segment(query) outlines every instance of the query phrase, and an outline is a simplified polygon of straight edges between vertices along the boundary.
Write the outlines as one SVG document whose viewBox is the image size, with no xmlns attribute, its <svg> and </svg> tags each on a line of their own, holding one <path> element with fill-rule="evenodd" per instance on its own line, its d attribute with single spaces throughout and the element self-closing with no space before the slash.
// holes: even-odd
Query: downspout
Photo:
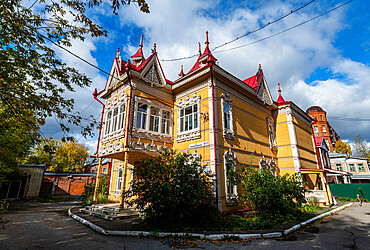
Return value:
<svg viewBox="0 0 370 250">
<path fill-rule="evenodd" d="M 103 118 L 104 111 L 105 107 L 105 104 L 100 101 L 97 97 L 98 93 L 97 94 L 97 90 L 95 87 L 95 90 L 93 94 L 94 99 L 96 100 L 103 105 L 103 107 L 101 117 L 99 132 L 98 142 L 97 145 L 97 149 L 95 153 L 93 154 L 96 155 L 98 153 L 100 141 L 101 133 Z"/>
<path fill-rule="evenodd" d="M 218 208 L 218 184 L 217 165 L 217 157 L 216 142 L 216 138 L 215 113 L 215 101 L 214 86 L 212 70 L 212 61 L 214 60 L 209 60 L 210 72 L 211 83 L 212 97 L 212 101 L 213 119 L 213 127 L 214 145 L 214 153 L 215 171 L 215 176 L 216 184 L 215 182 L 216 188 L 216 205 L 219 210 L 221 208 Z"/>
<path fill-rule="evenodd" d="M 107 195 L 109 195 L 110 189 L 111 176 L 111 172 L 112 166 L 113 162 L 112 164 L 113 159 L 111 157 L 111 160 L 109 164 L 108 177 L 108 184 Z"/>
</svg>

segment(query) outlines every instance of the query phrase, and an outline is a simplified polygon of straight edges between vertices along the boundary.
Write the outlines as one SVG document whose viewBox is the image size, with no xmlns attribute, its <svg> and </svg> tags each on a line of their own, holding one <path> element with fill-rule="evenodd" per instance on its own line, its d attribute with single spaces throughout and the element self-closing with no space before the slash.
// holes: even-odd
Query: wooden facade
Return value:
<svg viewBox="0 0 370 250">
<path fill-rule="evenodd" d="M 316 178 L 322 183 L 326 182 L 318 167 L 311 131 L 311 118 L 292 102 L 285 102 L 280 95 L 278 102 L 273 101 L 261 66 L 255 75 L 242 81 L 219 66 L 216 59 L 210 51 L 207 33 L 206 46 L 203 52 L 199 51 L 199 56 L 191 70 L 185 74 L 182 69 L 178 79 L 173 82 L 166 79 L 158 59 L 155 46 L 151 55 L 145 60 L 142 51 L 142 41 L 137 53 L 127 61 L 122 60 L 118 50 L 110 75 L 104 90 L 99 93 L 99 97 L 105 99 L 105 104 L 99 148 L 99 157 L 114 158 L 111 176 L 110 199 L 123 202 L 120 194 L 129 188 L 129 184 L 133 177 L 130 170 L 140 158 L 156 154 L 164 147 L 169 147 L 179 152 L 187 152 L 200 157 L 202 165 L 207 166 L 217 179 L 216 195 L 218 208 L 222 211 L 236 210 L 235 201 L 242 190 L 238 187 L 228 185 L 226 174 L 226 165 L 238 168 L 246 164 L 257 168 L 262 167 L 269 168 L 279 174 L 303 172 L 305 179 Z M 310 181 L 314 184 L 313 189 L 319 186 L 317 179 Z M 325 183 L 322 189 L 329 196 Z"/>
</svg>

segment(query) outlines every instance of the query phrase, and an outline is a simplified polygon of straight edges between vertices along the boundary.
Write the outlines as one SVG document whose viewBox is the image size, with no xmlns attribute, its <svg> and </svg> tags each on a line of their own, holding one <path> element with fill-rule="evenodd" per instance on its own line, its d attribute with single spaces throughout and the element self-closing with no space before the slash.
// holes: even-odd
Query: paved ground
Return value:
<svg viewBox="0 0 370 250">
<path fill-rule="evenodd" d="M 170 249 L 171 247 L 211 249 L 242 249 L 246 248 L 267 249 L 310 249 L 314 248 L 323 249 L 346 249 L 351 248 L 370 249 L 370 204 L 361 208 L 356 203 L 351 207 L 304 230 L 297 232 L 287 239 L 271 240 L 259 240 L 230 243 L 195 241 L 178 241 L 171 239 L 160 239 L 129 237 L 117 237 L 100 235 L 85 226 L 66 216 L 66 209 L 72 206 L 79 205 L 77 201 L 54 203 L 41 203 L 29 202 L 17 202 L 9 212 L 3 217 L 4 223 L 2 228 L 0 225 L 0 249 Z"/>
</svg>

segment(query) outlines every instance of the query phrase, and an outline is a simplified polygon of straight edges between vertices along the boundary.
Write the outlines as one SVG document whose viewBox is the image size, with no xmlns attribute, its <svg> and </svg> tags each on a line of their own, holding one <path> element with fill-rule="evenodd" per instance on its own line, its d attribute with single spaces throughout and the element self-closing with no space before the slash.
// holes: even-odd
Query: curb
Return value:
<svg viewBox="0 0 370 250">
<path fill-rule="evenodd" d="M 197 237 L 201 239 L 208 240 L 222 240 L 229 237 L 236 238 L 243 240 L 250 239 L 259 239 L 263 238 L 268 239 L 279 238 L 290 234 L 314 222 L 318 220 L 334 214 L 354 204 L 350 203 L 325 213 L 321 214 L 310 219 L 304 222 L 298 224 L 290 228 L 280 232 L 276 232 L 260 234 L 209 234 L 187 233 L 173 233 L 165 232 L 157 233 L 145 231 L 121 231 L 107 230 L 92 223 L 72 213 L 71 210 L 73 207 L 68 210 L 68 216 L 72 218 L 89 227 L 98 233 L 103 235 L 116 236 L 154 236 L 158 237 L 175 236 L 188 236 Z"/>
</svg>

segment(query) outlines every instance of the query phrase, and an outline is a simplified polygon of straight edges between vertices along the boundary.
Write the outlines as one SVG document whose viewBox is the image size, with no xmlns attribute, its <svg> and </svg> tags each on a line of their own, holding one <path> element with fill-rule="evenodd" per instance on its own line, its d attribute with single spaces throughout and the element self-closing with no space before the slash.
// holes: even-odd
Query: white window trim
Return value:
<svg viewBox="0 0 370 250">
<path fill-rule="evenodd" d="M 179 102 L 176 104 L 177 110 L 177 133 L 176 140 L 177 142 L 181 142 L 189 140 L 198 139 L 201 137 L 200 130 L 200 122 L 201 124 L 200 117 L 200 96 L 198 95 L 193 95 L 195 96 L 185 98 L 184 100 Z M 198 126 L 197 127 L 186 131 L 180 132 L 180 110 L 186 108 L 186 107 L 194 105 L 196 103 L 198 108 L 197 111 Z"/>
<path fill-rule="evenodd" d="M 277 150 L 276 137 L 275 128 L 276 130 L 275 125 L 274 119 L 270 116 L 267 119 L 267 125 L 268 135 L 269 139 L 270 147 L 272 150 Z M 270 129 L 271 126 L 271 131 Z"/>
<path fill-rule="evenodd" d="M 116 172 L 115 185 L 115 197 L 120 197 L 121 195 L 121 189 L 118 189 L 119 178 L 118 175 L 119 171 L 122 171 L 122 175 L 121 186 L 122 189 L 123 183 L 123 178 L 124 180 L 123 176 L 124 178 L 123 174 L 124 176 L 123 167 L 123 163 L 119 163 L 116 168 Z"/>
<path fill-rule="evenodd" d="M 231 163 L 233 166 L 235 172 L 236 168 L 236 157 L 235 153 L 230 150 L 232 149 L 229 149 L 229 150 L 225 152 L 223 156 L 224 160 L 224 167 L 225 191 L 226 203 L 228 204 L 232 203 L 233 205 L 238 198 L 238 194 L 237 185 L 234 185 L 232 189 L 233 189 L 233 192 L 232 193 L 228 193 L 227 186 L 228 179 L 227 176 L 227 164 Z"/>
<path fill-rule="evenodd" d="M 223 136 L 227 139 L 233 140 L 235 135 L 234 133 L 233 126 L 233 111 L 232 100 L 231 96 L 227 93 L 223 93 L 221 96 L 222 121 L 223 131 Z M 228 105 L 229 105 L 230 111 L 230 127 L 229 129 L 224 127 L 224 103 Z"/>
<path fill-rule="evenodd" d="M 159 104 L 155 102 L 150 101 L 140 97 L 136 97 L 137 101 L 135 103 L 135 110 L 133 119 L 134 123 L 133 129 L 137 132 L 142 133 L 149 135 L 166 136 L 170 137 L 172 134 L 173 125 L 172 124 L 172 110 L 168 107 Z M 139 128 L 136 127 L 136 121 L 138 106 L 139 102 L 140 103 L 148 105 L 147 115 L 146 120 L 146 124 L 145 129 Z M 159 128 L 158 132 L 153 131 L 149 130 L 150 126 L 150 109 L 151 107 L 158 108 L 160 113 L 159 120 Z M 169 112 L 170 117 L 169 118 L 169 133 L 167 134 L 161 132 L 162 119 L 163 111 L 165 111 Z"/>
</svg>

